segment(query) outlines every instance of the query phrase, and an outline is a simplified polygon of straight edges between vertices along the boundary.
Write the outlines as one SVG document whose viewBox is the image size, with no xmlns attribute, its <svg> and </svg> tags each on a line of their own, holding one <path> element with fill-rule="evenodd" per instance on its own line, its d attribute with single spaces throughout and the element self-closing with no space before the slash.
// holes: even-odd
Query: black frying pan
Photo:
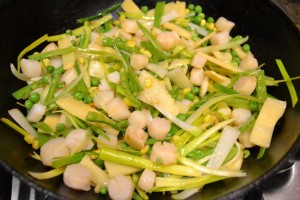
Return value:
<svg viewBox="0 0 300 200">
<path fill-rule="evenodd" d="M 118 0 L 105 1 L 101 0 L 21 0 L 7 1 L 0 2 L 0 90 L 0 109 L 1 117 L 7 117 L 7 110 L 16 106 L 15 102 L 10 93 L 21 87 L 22 83 L 12 76 L 9 69 L 9 63 L 13 62 L 15 65 L 18 53 L 25 47 L 39 37 L 46 33 L 50 35 L 61 33 L 67 29 L 77 27 L 75 19 L 95 14 L 99 11 L 116 3 Z M 197 4 L 201 4 L 206 14 L 215 18 L 223 16 L 236 23 L 232 35 L 240 34 L 244 36 L 249 35 L 251 48 L 260 63 L 265 63 L 264 67 L 266 74 L 281 80 L 281 75 L 275 63 L 276 58 L 281 59 L 287 68 L 291 76 L 300 76 L 300 37 L 299 32 L 285 14 L 271 2 L 266 0 L 200 0 L 198 1 L 188 1 Z M 272 95 L 288 102 L 288 109 L 276 127 L 272 144 L 262 159 L 257 160 L 254 154 L 244 163 L 243 168 L 249 175 L 245 178 L 235 178 L 206 186 L 202 192 L 195 195 L 189 199 L 213 199 L 217 198 L 228 199 L 234 199 L 257 186 L 274 173 L 290 158 L 294 155 L 300 145 L 299 139 L 300 131 L 300 102 L 295 108 L 291 108 L 291 102 L 285 83 L 269 90 Z M 0 128 L 0 163 L 10 172 L 39 191 L 45 192 L 52 197 L 64 199 L 106 199 L 106 197 L 90 192 L 75 191 L 66 187 L 60 177 L 44 181 L 35 180 L 27 174 L 27 170 L 36 171 L 43 171 L 47 170 L 40 163 L 32 159 L 27 155 L 34 150 L 22 140 L 23 138 L 1 123 Z M 156 1 L 141 0 L 137 4 L 153 7 Z M 152 194 L 151 199 L 169 199 L 167 195 L 157 194 Z M 295 86 L 300 96 L 300 81 L 295 81 Z"/>
</svg>

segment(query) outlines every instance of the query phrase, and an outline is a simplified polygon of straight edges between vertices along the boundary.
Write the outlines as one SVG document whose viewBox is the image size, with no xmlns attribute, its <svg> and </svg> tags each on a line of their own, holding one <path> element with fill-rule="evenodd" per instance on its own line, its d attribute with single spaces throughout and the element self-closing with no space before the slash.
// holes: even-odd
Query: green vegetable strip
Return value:
<svg viewBox="0 0 300 200">
<path fill-rule="evenodd" d="M 119 49 L 121 49 L 131 53 L 138 53 L 138 49 L 136 48 L 131 47 L 129 46 L 124 42 L 116 42 L 113 38 L 105 37 L 103 39 L 103 45 L 105 46 L 114 47 L 115 44 L 118 48 Z"/>
<path fill-rule="evenodd" d="M 137 23 L 138 25 L 141 30 L 147 38 L 155 48 L 161 52 L 163 52 L 163 49 L 162 48 L 158 43 L 150 31 L 140 23 L 138 21 Z"/>
<path fill-rule="evenodd" d="M 167 55 L 156 48 L 154 46 L 152 43 L 144 41 L 141 41 L 141 46 L 145 48 L 147 50 L 152 54 L 152 56 L 151 61 L 152 59 L 154 63 L 158 63 L 156 62 L 166 59 Z"/>
<path fill-rule="evenodd" d="M 90 58 L 88 58 L 86 62 L 85 60 L 85 66 L 83 68 L 82 73 L 80 73 L 80 75 L 64 89 L 64 91 L 59 94 L 59 95 L 52 99 L 47 102 L 43 103 L 46 105 L 48 105 L 56 101 L 60 98 L 64 97 L 66 95 L 73 89 L 76 87 L 80 80 L 82 80 L 83 77 L 88 67 L 90 62 Z"/>
<path fill-rule="evenodd" d="M 87 117 L 86 115 L 86 120 L 90 122 L 98 122 L 105 123 L 115 128 L 119 128 L 117 126 L 117 122 L 108 117 L 104 114 L 100 112 L 88 112 Z"/>
<path fill-rule="evenodd" d="M 295 105 L 296 105 L 298 101 L 298 97 L 294 86 L 288 73 L 286 70 L 285 66 L 284 65 L 281 60 L 277 59 L 275 60 L 282 75 L 282 76 L 286 82 L 286 84 L 288 88 L 292 102 L 292 106 L 295 107 Z"/>
<path fill-rule="evenodd" d="M 217 82 L 214 86 L 214 88 L 218 90 L 223 93 L 228 94 L 238 94 L 236 91 L 229 88 L 225 86 L 218 83 Z"/>
<path fill-rule="evenodd" d="M 183 165 L 159 165 L 155 163 L 154 163 L 148 159 L 133 155 L 117 150 L 105 147 L 102 147 L 100 150 L 99 157 L 100 159 L 125 165 L 152 170 L 154 171 L 172 174 L 186 176 L 197 176 L 195 177 L 201 176 L 201 173 L 200 173 L 195 170 Z"/>
<path fill-rule="evenodd" d="M 64 166 L 76 163 L 79 163 L 86 154 L 86 152 L 81 152 L 71 155 L 58 158 L 55 158 L 52 162 L 52 167 L 57 168 L 63 167 Z"/>
<path fill-rule="evenodd" d="M 213 134 L 225 126 L 233 121 L 235 119 L 231 119 L 224 121 L 217 124 L 203 133 L 197 137 L 196 137 L 187 144 L 181 149 L 180 148 L 180 153 L 182 156 L 186 156 L 194 149 L 199 145 Z"/>
<path fill-rule="evenodd" d="M 268 95 L 267 96 L 267 91 L 265 77 L 264 70 L 260 70 L 259 72 L 258 70 L 257 77 L 257 87 L 256 85 L 257 98 L 261 100 L 265 100 L 266 99 Z"/>
<path fill-rule="evenodd" d="M 57 89 L 58 84 L 61 76 L 60 74 L 54 74 L 52 80 L 52 82 L 50 84 L 49 90 L 47 95 L 44 101 L 46 105 L 47 103 L 48 105 L 48 102 L 54 98 L 55 93 Z"/>
<path fill-rule="evenodd" d="M 14 92 L 12 94 L 13 97 L 18 100 L 27 98 L 33 90 L 34 90 L 45 85 L 46 83 L 47 85 L 47 79 L 48 78 L 44 77 L 40 79 Z"/>
<path fill-rule="evenodd" d="M 46 33 L 45 35 L 44 35 L 32 43 L 23 50 L 21 52 L 18 56 L 17 60 L 18 64 L 17 62 L 18 67 L 17 65 L 18 72 L 20 72 L 20 61 L 23 56 L 27 53 L 35 48 L 47 40 L 48 36 Z"/>
<path fill-rule="evenodd" d="M 251 100 L 255 100 L 257 99 L 247 95 L 233 94 L 231 94 L 233 95 L 224 95 L 217 97 L 211 99 L 198 108 L 186 121 L 188 123 L 192 123 L 214 104 L 220 102 L 220 101 L 224 101 L 226 99 L 238 97 L 239 98 L 243 98 Z"/>
<path fill-rule="evenodd" d="M 199 48 L 200 49 L 196 49 L 204 53 L 210 53 L 214 51 L 218 51 L 232 48 L 233 47 L 240 45 L 244 43 L 248 40 L 249 36 L 245 37 L 239 40 L 231 42 L 225 44 L 217 45 L 208 46 Z"/>
<path fill-rule="evenodd" d="M 262 147 L 260 147 L 259 154 L 258 152 L 257 159 L 261 159 L 265 153 L 266 148 Z"/>
<path fill-rule="evenodd" d="M 34 60 L 41 60 L 54 56 L 66 54 L 71 53 L 76 51 L 76 48 L 71 46 L 63 49 L 60 49 L 49 51 L 42 53 L 35 54 L 28 56 L 29 59 Z"/>
<path fill-rule="evenodd" d="M 86 29 L 84 29 L 80 36 L 79 44 L 78 47 L 80 48 L 84 48 L 85 44 L 88 44 L 89 41 L 87 39 L 87 34 Z"/>
<path fill-rule="evenodd" d="M 106 9 L 101 12 L 100 12 L 95 15 L 90 16 L 88 17 L 77 19 L 77 23 L 84 23 L 86 21 L 90 21 L 98 18 L 102 16 L 104 16 L 109 13 L 112 12 L 120 7 L 121 3 L 117 3 Z"/>
<path fill-rule="evenodd" d="M 155 7 L 154 20 L 154 25 L 155 27 L 159 27 L 162 19 L 162 17 L 164 13 L 165 2 L 163 1 L 161 2 L 157 2 Z"/>
</svg>

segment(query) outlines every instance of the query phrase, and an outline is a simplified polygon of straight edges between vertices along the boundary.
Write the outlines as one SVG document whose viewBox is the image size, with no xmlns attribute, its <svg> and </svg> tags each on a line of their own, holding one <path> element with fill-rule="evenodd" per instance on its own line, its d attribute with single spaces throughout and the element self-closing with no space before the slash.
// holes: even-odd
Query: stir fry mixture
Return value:
<svg viewBox="0 0 300 200">
<path fill-rule="evenodd" d="M 50 36 L 44 35 L 22 51 L 18 58 L 18 67 L 11 66 L 12 73 L 21 80 L 26 81 L 27 85 L 11 94 L 17 101 L 20 108 L 14 108 L 8 111 L 13 121 L 4 117 L 0 120 L 24 135 L 24 140 L 37 150 L 31 156 L 50 168 L 45 172 L 29 172 L 35 179 L 49 179 L 63 174 L 64 184 L 73 189 L 86 191 L 93 190 L 100 195 L 108 195 L 112 199 L 149 199 L 148 195 L 154 192 L 162 192 L 176 199 L 184 199 L 201 190 L 204 185 L 232 177 L 243 177 L 247 175 L 241 168 L 243 162 L 250 154 L 249 148 L 258 146 L 259 154 L 254 156 L 261 157 L 270 144 L 275 125 L 285 111 L 286 103 L 273 97 L 267 93 L 267 86 L 278 84 L 274 79 L 265 75 L 264 71 L 251 51 L 247 36 L 229 34 L 236 24 L 223 16 L 215 19 L 204 14 L 201 6 L 179 2 L 158 2 L 153 9 L 143 6 L 139 8 L 132 0 L 126 0 L 95 15 L 77 21 L 83 25 L 59 35 Z"/>
</svg>

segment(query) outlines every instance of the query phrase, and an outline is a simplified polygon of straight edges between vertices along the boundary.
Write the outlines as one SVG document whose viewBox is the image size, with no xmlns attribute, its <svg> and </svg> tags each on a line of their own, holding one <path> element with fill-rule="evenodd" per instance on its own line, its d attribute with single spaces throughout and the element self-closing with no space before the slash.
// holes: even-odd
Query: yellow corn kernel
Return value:
<svg viewBox="0 0 300 200">
<path fill-rule="evenodd" d="M 152 80 L 148 78 L 146 80 L 145 78 L 144 87 L 149 88 L 152 86 Z"/>
<path fill-rule="evenodd" d="M 204 119 L 205 124 L 207 122 L 209 122 L 212 118 L 212 116 L 211 115 L 207 115 Z"/>
<path fill-rule="evenodd" d="M 118 20 L 113 20 L 113 25 L 117 25 L 116 26 L 120 24 L 120 21 Z"/>
<path fill-rule="evenodd" d="M 185 10 L 186 14 L 187 14 L 191 11 L 188 9 Z"/>
<path fill-rule="evenodd" d="M 140 50 L 140 54 L 141 53 L 149 58 L 153 57 L 152 56 L 152 55 L 149 51 L 144 48 L 141 48 Z"/>
<path fill-rule="evenodd" d="M 157 33 L 158 35 L 159 29 L 155 27 L 154 27 L 151 32 L 154 37 L 156 37 Z"/>
<path fill-rule="evenodd" d="M 98 155 L 93 154 L 95 155 L 90 155 L 90 158 L 93 160 L 98 158 Z"/>
<path fill-rule="evenodd" d="M 85 61 L 83 57 L 80 57 L 79 59 L 79 63 L 82 65 L 86 64 L 85 63 Z"/>
<path fill-rule="evenodd" d="M 200 23 L 200 26 L 203 27 L 206 25 L 206 20 L 204 19 L 202 19 Z"/>
<path fill-rule="evenodd" d="M 35 140 L 35 137 L 29 134 L 25 136 L 24 139 L 28 144 L 33 144 Z"/>
<path fill-rule="evenodd" d="M 123 97 L 123 102 L 129 107 L 133 106 L 132 105 L 131 101 L 126 97 L 124 99 Z"/>
<path fill-rule="evenodd" d="M 88 26 L 89 25 L 89 21 L 85 21 L 84 24 L 84 26 Z"/>
<path fill-rule="evenodd" d="M 35 149 L 39 149 L 39 145 L 38 140 L 35 140 L 32 145 L 33 148 Z"/>
<path fill-rule="evenodd" d="M 191 88 L 185 88 L 182 92 L 182 96 L 185 97 L 187 93 L 189 93 L 191 90 Z"/>
<path fill-rule="evenodd" d="M 123 22 L 126 18 L 125 15 L 120 15 L 119 20 L 121 21 L 119 22 Z"/>
<path fill-rule="evenodd" d="M 147 153 L 149 149 L 149 145 L 148 144 L 144 146 L 143 149 L 140 150 L 141 155 L 142 154 L 146 154 Z"/>
<path fill-rule="evenodd" d="M 207 28 L 211 30 L 213 30 L 215 26 L 214 23 L 207 23 Z"/>
<path fill-rule="evenodd" d="M 97 149 L 93 151 L 94 153 L 99 154 L 100 154 L 100 149 Z"/>
<path fill-rule="evenodd" d="M 135 42 L 133 40 L 129 40 L 128 42 L 127 40 L 127 46 L 131 47 L 135 47 Z"/>
<path fill-rule="evenodd" d="M 172 139 L 175 141 L 179 140 L 181 138 L 177 135 L 174 135 Z"/>
<path fill-rule="evenodd" d="M 50 64 L 50 60 L 46 58 L 47 59 L 43 59 L 42 64 L 43 62 L 44 66 L 49 66 Z M 42 65 L 41 64 L 41 66 L 42 66 Z"/>
<path fill-rule="evenodd" d="M 94 91 L 98 89 L 98 87 L 91 87 L 90 89 L 89 87 L 89 92 L 90 96 L 92 96 L 93 98 L 94 94 Z"/>
</svg>

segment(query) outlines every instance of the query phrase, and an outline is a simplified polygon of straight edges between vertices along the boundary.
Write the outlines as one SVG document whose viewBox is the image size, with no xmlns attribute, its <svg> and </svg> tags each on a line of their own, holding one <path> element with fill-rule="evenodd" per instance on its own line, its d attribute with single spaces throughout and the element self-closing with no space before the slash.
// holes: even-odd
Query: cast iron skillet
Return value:
<svg viewBox="0 0 300 200">
<path fill-rule="evenodd" d="M 39 37 L 46 33 L 50 35 L 61 33 L 67 29 L 76 27 L 76 19 L 94 14 L 103 9 L 119 1 L 119 0 L 104 1 L 100 0 L 54 0 L 50 1 L 44 0 L 16 0 L 12 1 L 3 1 L 0 5 L 0 23 L 1 27 L 0 34 L 0 95 L 0 117 L 7 117 L 7 110 L 16 107 L 15 101 L 10 94 L 23 85 L 12 76 L 9 69 L 9 63 L 13 62 L 15 65 L 18 53 L 25 47 Z M 265 62 L 265 73 L 278 79 L 282 79 L 275 63 L 276 58 L 282 59 L 291 76 L 300 76 L 300 39 L 299 32 L 284 13 L 272 3 L 266 0 L 202 0 L 200 1 L 188 1 L 201 4 L 206 14 L 215 18 L 223 16 L 236 23 L 231 35 L 240 34 L 244 36 L 249 35 L 252 52 L 255 54 L 260 64 Z M 279 86 L 269 90 L 271 94 L 283 100 L 287 100 L 288 106 L 285 114 L 276 127 L 273 140 L 270 148 L 261 160 L 257 160 L 254 155 L 247 159 L 242 168 L 249 174 L 246 178 L 235 178 L 206 186 L 202 192 L 195 195 L 189 199 L 234 199 L 262 183 L 268 177 L 277 171 L 286 160 L 292 157 L 300 145 L 298 140 L 300 133 L 300 103 L 292 110 L 289 94 L 284 83 Z M 106 199 L 106 197 L 89 192 L 75 191 L 66 187 L 62 182 L 62 178 L 60 177 L 45 181 L 38 181 L 28 176 L 27 171 L 43 171 L 47 170 L 38 162 L 32 159 L 27 155 L 34 150 L 23 141 L 22 137 L 1 123 L 0 128 L 0 163 L 6 169 L 37 190 L 47 193 L 51 197 L 63 199 Z M 156 1 L 140 0 L 138 4 L 153 7 Z M 169 199 L 167 195 L 153 194 L 150 199 Z M 295 86 L 300 96 L 300 81 L 295 81 Z"/>
</svg>

